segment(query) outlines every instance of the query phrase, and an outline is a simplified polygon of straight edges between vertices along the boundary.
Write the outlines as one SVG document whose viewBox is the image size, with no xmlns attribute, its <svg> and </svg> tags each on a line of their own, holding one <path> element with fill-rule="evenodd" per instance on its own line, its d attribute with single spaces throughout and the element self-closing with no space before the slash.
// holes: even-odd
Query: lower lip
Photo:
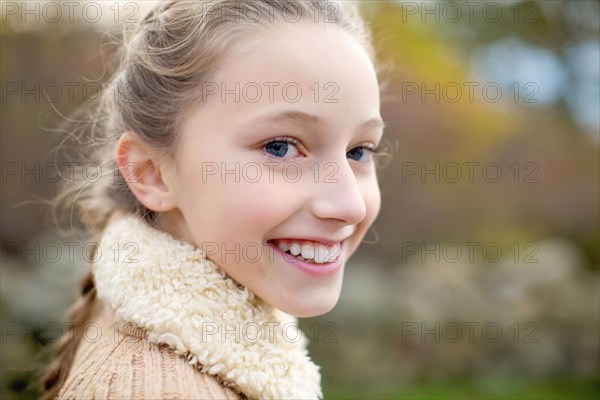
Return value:
<svg viewBox="0 0 600 400">
<path fill-rule="evenodd" d="M 277 254 L 285 261 L 290 264 L 291 264 L 300 270 L 312 276 L 321 276 L 334 274 L 342 268 L 342 259 L 344 244 L 344 240 L 340 244 L 340 252 L 336 262 L 318 264 L 303 262 L 292 255 L 284 252 L 281 249 L 270 242 L 266 242 L 274 251 Z"/>
</svg>

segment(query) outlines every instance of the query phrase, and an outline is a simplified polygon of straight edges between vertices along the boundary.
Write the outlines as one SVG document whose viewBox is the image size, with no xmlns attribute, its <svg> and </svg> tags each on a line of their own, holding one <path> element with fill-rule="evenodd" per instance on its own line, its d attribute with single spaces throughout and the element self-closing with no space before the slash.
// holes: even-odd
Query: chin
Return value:
<svg viewBox="0 0 600 400">
<path fill-rule="evenodd" d="M 325 314 L 332 310 L 339 300 L 339 293 L 335 296 L 330 293 L 327 296 L 314 298 L 310 301 L 306 301 L 307 298 L 301 299 L 297 302 L 284 304 L 278 309 L 288 314 L 301 318 L 313 317 Z"/>
</svg>

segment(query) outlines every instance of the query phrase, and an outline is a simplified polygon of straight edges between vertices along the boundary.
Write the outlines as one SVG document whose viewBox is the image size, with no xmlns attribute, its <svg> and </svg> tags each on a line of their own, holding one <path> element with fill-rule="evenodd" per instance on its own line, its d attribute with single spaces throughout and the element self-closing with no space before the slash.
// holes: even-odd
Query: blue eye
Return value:
<svg viewBox="0 0 600 400">
<path fill-rule="evenodd" d="M 298 148 L 299 143 L 296 139 L 288 137 L 284 137 L 282 138 L 278 138 L 264 145 L 263 148 L 270 156 L 283 159 L 291 159 L 297 157 L 301 154 Z M 371 148 L 368 146 L 357 146 L 346 153 L 347 157 L 359 162 L 367 162 L 371 160 L 373 155 L 378 153 L 378 149 Z"/>
<path fill-rule="evenodd" d="M 284 157 L 288 150 L 288 144 L 284 142 L 271 142 L 265 146 L 266 151 L 270 154 L 277 157 Z"/>
<path fill-rule="evenodd" d="M 356 161 L 359 161 L 362 157 L 364 153 L 364 148 L 362 147 L 357 147 L 347 152 L 347 156 L 352 159 Z"/>
<path fill-rule="evenodd" d="M 356 161 L 360 161 L 362 160 L 364 155 L 369 156 L 376 151 L 375 150 L 364 146 L 359 146 L 347 152 L 347 156 L 352 159 Z"/>
<path fill-rule="evenodd" d="M 281 138 L 268 143 L 264 147 L 265 151 L 274 157 L 279 158 L 293 158 L 300 154 L 296 146 L 298 142 L 291 138 Z M 291 149 L 292 156 L 289 155 Z"/>
</svg>

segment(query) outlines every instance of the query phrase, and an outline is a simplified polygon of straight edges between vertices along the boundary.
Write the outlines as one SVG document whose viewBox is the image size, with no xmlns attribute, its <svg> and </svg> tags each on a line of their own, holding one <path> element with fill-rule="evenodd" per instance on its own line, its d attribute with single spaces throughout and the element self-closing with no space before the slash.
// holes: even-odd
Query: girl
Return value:
<svg viewBox="0 0 600 400">
<path fill-rule="evenodd" d="M 104 96 L 93 126 L 94 154 L 102 165 L 117 165 L 97 183 L 84 182 L 63 192 L 60 202 L 77 207 L 82 221 L 100 235 L 91 270 L 84 280 L 80 301 L 73 310 L 71 330 L 61 341 L 44 379 L 46 398 L 231 398 L 322 398 L 319 369 L 306 354 L 307 338 L 295 328 L 296 317 L 316 316 L 330 311 L 339 299 L 345 262 L 356 250 L 380 210 L 380 195 L 374 161 L 383 132 L 379 88 L 370 37 L 358 15 L 341 4 L 318 0 L 288 0 L 169 1 L 159 3 L 125 41 L 120 65 Z"/>
</svg>

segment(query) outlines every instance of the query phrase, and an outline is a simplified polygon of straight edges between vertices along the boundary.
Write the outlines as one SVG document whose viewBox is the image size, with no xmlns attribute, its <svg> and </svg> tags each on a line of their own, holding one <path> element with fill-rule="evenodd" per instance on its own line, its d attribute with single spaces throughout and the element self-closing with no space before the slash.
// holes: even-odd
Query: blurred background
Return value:
<svg viewBox="0 0 600 400">
<path fill-rule="evenodd" d="M 584 1 L 421 2 L 401 1 L 364 1 L 359 4 L 372 29 L 386 83 L 381 114 L 388 125 L 385 136 L 392 158 L 386 160 L 379 173 L 383 202 L 381 214 L 360 249 L 347 265 L 342 297 L 334 310 L 321 317 L 301 320 L 311 342 L 311 355 L 322 368 L 325 398 L 480 399 L 596 399 L 600 397 L 600 164 L 600 2 Z M 110 55 L 123 23 L 139 20 L 152 2 L 72 2 L 71 10 L 61 2 L 1 2 L 1 135 L 2 178 L 0 231 L 2 246 L 0 313 L 2 325 L 0 399 L 38 397 L 35 374 L 48 358 L 47 351 L 65 329 L 65 310 L 74 302 L 83 264 L 82 250 L 49 228 L 44 200 L 52 197 L 58 184 L 53 151 L 66 134 L 56 128 L 85 100 L 93 102 L 111 69 Z"/>
</svg>

